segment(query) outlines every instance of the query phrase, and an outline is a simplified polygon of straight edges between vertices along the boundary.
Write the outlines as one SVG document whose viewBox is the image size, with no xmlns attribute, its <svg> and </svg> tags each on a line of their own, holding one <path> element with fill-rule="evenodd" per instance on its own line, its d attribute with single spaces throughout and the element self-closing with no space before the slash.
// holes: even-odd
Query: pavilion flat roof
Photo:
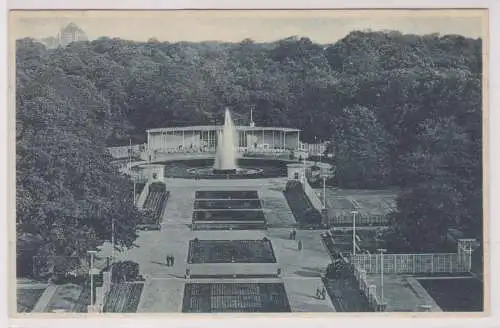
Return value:
<svg viewBox="0 0 500 328">
<path fill-rule="evenodd" d="M 217 125 L 210 125 L 208 126 L 198 126 L 176 127 L 172 127 L 160 128 L 148 129 L 147 132 L 150 133 L 175 132 L 180 131 L 207 131 L 218 130 L 223 128 L 223 126 Z M 271 131 L 294 132 L 300 132 L 301 130 L 299 129 L 283 127 L 262 127 L 240 126 L 236 126 L 235 129 L 242 131 Z"/>
</svg>

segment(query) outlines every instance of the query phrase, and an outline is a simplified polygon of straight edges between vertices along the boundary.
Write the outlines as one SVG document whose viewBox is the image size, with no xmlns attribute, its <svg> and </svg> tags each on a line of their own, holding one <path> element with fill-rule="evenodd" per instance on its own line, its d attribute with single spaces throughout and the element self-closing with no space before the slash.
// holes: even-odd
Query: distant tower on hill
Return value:
<svg viewBox="0 0 500 328">
<path fill-rule="evenodd" d="M 87 41 L 88 39 L 84 31 L 74 23 L 70 23 L 65 27 L 61 29 L 59 35 L 59 39 L 60 45 L 65 46 L 73 42 L 82 41 Z"/>
</svg>

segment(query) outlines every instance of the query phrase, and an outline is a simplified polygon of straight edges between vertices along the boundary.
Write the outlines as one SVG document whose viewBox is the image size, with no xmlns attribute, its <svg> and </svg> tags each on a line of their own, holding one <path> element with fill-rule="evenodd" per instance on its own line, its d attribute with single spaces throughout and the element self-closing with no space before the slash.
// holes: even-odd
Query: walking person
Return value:
<svg viewBox="0 0 500 328">
<path fill-rule="evenodd" d="M 302 242 L 300 239 L 298 242 L 298 251 L 302 251 L 303 245 L 302 246 Z"/>
<path fill-rule="evenodd" d="M 321 297 L 324 301 L 326 298 L 326 289 L 323 287 L 321 291 Z"/>
<path fill-rule="evenodd" d="M 318 287 L 316 290 L 316 298 L 319 299 L 321 298 L 320 294 L 320 290 Z"/>
<path fill-rule="evenodd" d="M 174 265 L 175 258 L 174 255 L 171 255 L 171 266 L 175 266 Z"/>
<path fill-rule="evenodd" d="M 165 263 L 167 267 L 170 266 L 170 255 L 167 255 L 165 261 Z"/>
<path fill-rule="evenodd" d="M 297 233 L 295 228 L 293 228 L 292 233 L 292 237 L 294 241 L 296 239 L 296 235 Z"/>
</svg>

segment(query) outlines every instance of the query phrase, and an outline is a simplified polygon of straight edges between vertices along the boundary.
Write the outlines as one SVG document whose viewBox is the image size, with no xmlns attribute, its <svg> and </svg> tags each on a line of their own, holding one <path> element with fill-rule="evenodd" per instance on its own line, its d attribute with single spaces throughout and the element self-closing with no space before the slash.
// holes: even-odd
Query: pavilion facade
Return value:
<svg viewBox="0 0 500 328">
<path fill-rule="evenodd" d="M 159 128 L 147 130 L 147 148 L 152 151 L 181 150 L 198 150 L 215 149 L 217 145 L 217 140 L 218 134 L 222 126 L 202 126 L 180 127 Z M 291 128 L 279 127 L 236 126 L 237 142 L 238 149 L 286 150 L 297 150 L 301 148 L 300 135 L 300 130 Z"/>
</svg>

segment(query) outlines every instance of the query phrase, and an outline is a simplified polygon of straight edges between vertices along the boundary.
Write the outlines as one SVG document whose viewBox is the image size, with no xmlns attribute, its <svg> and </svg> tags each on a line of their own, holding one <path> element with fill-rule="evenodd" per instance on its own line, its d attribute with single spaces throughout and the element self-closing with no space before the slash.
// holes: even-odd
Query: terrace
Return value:
<svg viewBox="0 0 500 328">
<path fill-rule="evenodd" d="M 262 210 L 258 192 L 254 190 L 230 190 L 202 191 L 198 190 L 195 194 L 194 210 L 192 214 L 192 230 L 260 230 L 266 229 L 266 219 Z"/>
</svg>

